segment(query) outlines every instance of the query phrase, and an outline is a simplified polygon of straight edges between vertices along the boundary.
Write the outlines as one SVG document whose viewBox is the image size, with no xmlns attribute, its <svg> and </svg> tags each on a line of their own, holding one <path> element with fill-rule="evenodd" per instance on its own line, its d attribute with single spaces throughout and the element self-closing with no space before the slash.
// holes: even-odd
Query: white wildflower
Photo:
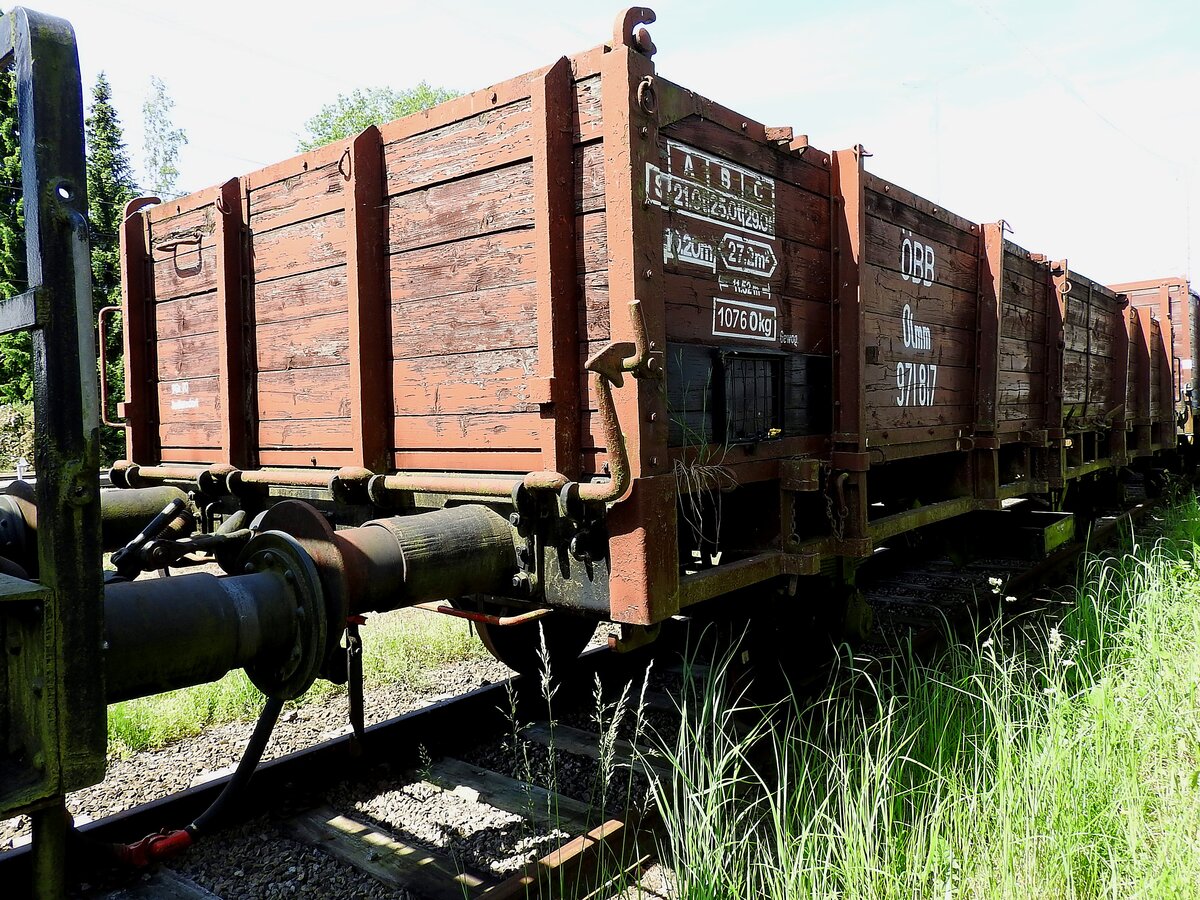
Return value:
<svg viewBox="0 0 1200 900">
<path fill-rule="evenodd" d="M 1006 595 L 1004 599 L 1006 603 L 1014 603 L 1017 601 L 1017 597 L 1014 595 Z"/>
<path fill-rule="evenodd" d="M 988 576 L 988 582 L 994 594 L 1000 594 L 1003 584 L 1003 579 L 996 576 Z"/>
<path fill-rule="evenodd" d="M 1063 639 L 1057 624 L 1050 629 L 1048 647 L 1052 656 L 1057 656 L 1062 649 L 1063 645 Z"/>
</svg>

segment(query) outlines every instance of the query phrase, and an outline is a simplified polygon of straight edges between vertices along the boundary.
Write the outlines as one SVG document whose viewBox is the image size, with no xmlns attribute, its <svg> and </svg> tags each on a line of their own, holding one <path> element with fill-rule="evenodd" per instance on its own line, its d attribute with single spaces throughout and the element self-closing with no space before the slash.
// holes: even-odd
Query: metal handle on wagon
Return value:
<svg viewBox="0 0 1200 900">
<path fill-rule="evenodd" d="M 127 423 L 122 420 L 111 420 L 108 415 L 109 391 L 107 362 L 105 319 L 115 313 L 122 312 L 121 307 L 110 305 L 100 309 L 97 318 L 97 336 L 99 348 L 99 367 L 100 399 L 101 419 L 104 425 L 109 427 L 120 428 L 126 427 Z"/>
</svg>

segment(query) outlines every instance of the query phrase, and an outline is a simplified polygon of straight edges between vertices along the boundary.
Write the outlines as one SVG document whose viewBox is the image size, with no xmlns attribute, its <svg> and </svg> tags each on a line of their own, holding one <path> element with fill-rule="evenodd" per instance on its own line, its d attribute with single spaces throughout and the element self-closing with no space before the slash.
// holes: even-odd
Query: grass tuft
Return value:
<svg viewBox="0 0 1200 900">
<path fill-rule="evenodd" d="M 797 700 L 787 725 L 766 725 L 763 734 L 741 734 L 734 726 L 734 701 L 720 675 L 682 700 L 690 708 L 678 740 L 667 749 L 676 771 L 674 783 L 659 785 L 657 801 L 667 826 L 666 856 L 672 860 L 681 898 L 780 897 L 910 898 L 915 897 L 1200 897 L 1200 689 L 1200 512 L 1194 498 L 1167 515 L 1161 538 L 1117 556 L 1092 556 L 1084 563 L 1073 597 L 1057 616 L 1043 615 L 986 629 L 974 640 L 952 646 L 933 661 L 912 660 L 872 677 L 848 658 L 834 687 L 814 702 Z"/>
</svg>

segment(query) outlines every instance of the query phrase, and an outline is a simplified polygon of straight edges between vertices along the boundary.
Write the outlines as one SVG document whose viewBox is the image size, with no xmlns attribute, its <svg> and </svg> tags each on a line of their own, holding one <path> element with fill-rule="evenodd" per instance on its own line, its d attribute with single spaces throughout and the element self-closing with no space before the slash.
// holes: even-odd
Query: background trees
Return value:
<svg viewBox="0 0 1200 900">
<path fill-rule="evenodd" d="M 335 101 L 322 107 L 318 113 L 306 121 L 304 126 L 308 136 L 299 141 L 299 149 L 303 151 L 354 135 L 373 124 L 378 125 L 433 106 L 460 95 L 456 90 L 432 86 L 424 81 L 412 88 L 400 90 L 384 87 L 358 89 L 347 95 L 339 95 Z"/>
<path fill-rule="evenodd" d="M 177 166 L 180 148 L 188 142 L 185 131 L 175 126 L 171 116 L 175 103 L 168 93 L 164 82 L 159 77 L 151 77 L 151 93 L 143 104 L 145 189 L 147 193 L 176 195 L 179 175 Z"/>
<path fill-rule="evenodd" d="M 87 183 L 90 221 L 93 304 L 95 314 L 104 306 L 120 304 L 120 251 L 119 238 L 125 204 L 138 193 L 117 113 L 112 104 L 110 86 L 102 71 L 93 89 L 91 106 L 85 124 L 87 152 Z M 118 314 L 110 333 L 97 335 L 98 342 L 103 341 L 109 362 L 105 370 L 99 373 L 102 387 L 108 387 L 101 395 L 109 398 L 108 415 L 116 416 L 115 404 L 124 394 L 123 344 Z M 106 459 L 122 457 L 124 450 L 124 435 L 122 429 L 102 428 L 102 456 Z"/>
</svg>

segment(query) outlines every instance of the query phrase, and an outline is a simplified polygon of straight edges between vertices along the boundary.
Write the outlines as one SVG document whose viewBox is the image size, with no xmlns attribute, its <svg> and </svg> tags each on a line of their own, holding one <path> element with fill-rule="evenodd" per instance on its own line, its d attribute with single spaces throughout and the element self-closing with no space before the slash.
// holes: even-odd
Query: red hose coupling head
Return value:
<svg viewBox="0 0 1200 900">
<path fill-rule="evenodd" d="M 114 849 L 117 860 L 126 865 L 140 868 L 172 857 L 186 850 L 194 842 L 191 833 L 185 829 L 170 831 L 165 830 L 151 834 L 134 843 L 115 845 Z"/>
</svg>

